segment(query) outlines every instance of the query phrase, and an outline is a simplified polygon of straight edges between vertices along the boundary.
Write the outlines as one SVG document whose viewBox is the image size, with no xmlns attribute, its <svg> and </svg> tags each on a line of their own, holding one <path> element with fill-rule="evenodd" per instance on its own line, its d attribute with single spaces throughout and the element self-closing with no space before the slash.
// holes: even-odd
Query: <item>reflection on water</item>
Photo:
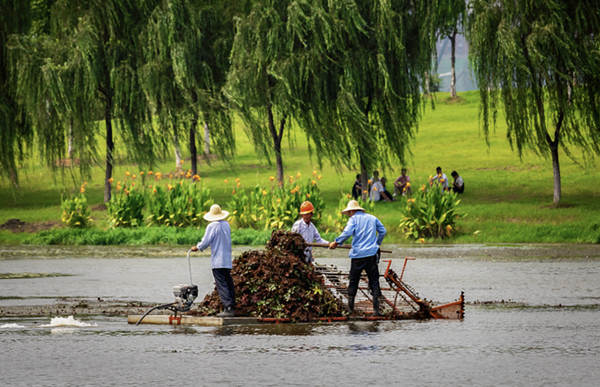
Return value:
<svg viewBox="0 0 600 387">
<path fill-rule="evenodd" d="M 465 256 L 451 259 L 429 258 L 410 262 L 404 278 L 423 296 L 440 301 L 453 300 L 463 289 L 467 298 L 465 321 L 366 321 L 337 323 L 248 325 L 219 327 L 128 325 L 124 318 L 99 316 L 85 317 L 73 316 L 69 327 L 58 326 L 60 321 L 47 318 L 0 318 L 0 366 L 3 385 L 19 386 L 38 385 L 254 385 L 269 386 L 292 385 L 412 385 L 423 386 L 452 385 L 513 386 L 562 385 L 595 386 L 600 378 L 597 360 L 600 355 L 600 259 L 493 260 Z M 0 259 L 0 272 L 61 272 L 75 275 L 70 277 L 0 280 L 0 305 L 48 302 L 64 297 L 96 297 L 157 302 L 171 301 L 171 285 L 187 280 L 187 267 L 184 257 L 169 258 L 88 259 Z M 207 259 L 193 259 L 194 276 L 202 294 L 212 290 L 213 286 Z M 348 266 L 347 258 L 333 257 L 322 260 L 344 267 Z"/>
</svg>

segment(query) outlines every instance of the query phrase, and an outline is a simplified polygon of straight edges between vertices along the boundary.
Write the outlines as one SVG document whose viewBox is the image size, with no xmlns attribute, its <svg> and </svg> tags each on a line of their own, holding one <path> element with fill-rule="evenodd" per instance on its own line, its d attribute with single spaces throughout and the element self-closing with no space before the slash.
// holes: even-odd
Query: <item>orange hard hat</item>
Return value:
<svg viewBox="0 0 600 387">
<path fill-rule="evenodd" d="M 311 213 L 314 211 L 314 207 L 312 203 L 310 201 L 306 201 L 302 203 L 300 207 L 300 215 Z"/>
</svg>

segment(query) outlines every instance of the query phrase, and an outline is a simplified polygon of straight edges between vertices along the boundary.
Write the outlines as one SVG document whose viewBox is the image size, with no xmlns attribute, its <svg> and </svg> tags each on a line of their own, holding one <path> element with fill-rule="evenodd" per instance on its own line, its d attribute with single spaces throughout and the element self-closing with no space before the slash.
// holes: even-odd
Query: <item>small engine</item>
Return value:
<svg viewBox="0 0 600 387">
<path fill-rule="evenodd" d="M 175 299 L 174 305 L 178 311 L 182 312 L 187 311 L 191 308 L 191 306 L 198 295 L 198 289 L 197 285 L 178 284 L 173 287 L 173 292 Z"/>
</svg>

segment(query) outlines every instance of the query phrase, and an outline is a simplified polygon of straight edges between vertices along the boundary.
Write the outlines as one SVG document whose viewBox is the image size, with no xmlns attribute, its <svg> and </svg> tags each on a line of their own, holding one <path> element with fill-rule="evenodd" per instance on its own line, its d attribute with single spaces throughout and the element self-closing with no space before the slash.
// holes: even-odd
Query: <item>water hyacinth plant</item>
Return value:
<svg viewBox="0 0 600 387">
<path fill-rule="evenodd" d="M 427 187 L 424 184 L 419 191 L 413 194 L 411 198 L 401 198 L 405 202 L 402 208 L 403 218 L 399 225 L 400 229 L 408 239 L 420 240 L 423 242 L 425 238 L 447 238 L 454 234 L 456 229 L 456 219 L 463 215 L 456 210 L 460 202 L 456 193 L 448 191 L 444 191 L 441 184 L 436 181 Z"/>
</svg>

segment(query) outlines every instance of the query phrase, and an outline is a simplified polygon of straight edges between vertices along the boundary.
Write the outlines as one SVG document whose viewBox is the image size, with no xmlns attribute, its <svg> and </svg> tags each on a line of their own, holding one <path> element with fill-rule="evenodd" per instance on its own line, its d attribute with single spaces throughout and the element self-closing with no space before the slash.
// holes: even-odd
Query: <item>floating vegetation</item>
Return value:
<svg viewBox="0 0 600 387">
<path fill-rule="evenodd" d="M 304 262 L 304 254 L 305 242 L 299 234 L 282 231 L 274 231 L 264 251 L 247 251 L 233 261 L 232 273 L 236 297 L 236 315 L 290 319 L 296 321 L 309 321 L 319 317 L 341 316 L 346 313 L 343 305 L 325 286 L 321 275 L 317 273 L 312 265 Z M 221 304 L 216 288 L 212 293 L 208 294 L 200 304 L 197 315 L 210 315 L 220 311 Z"/>
<path fill-rule="evenodd" d="M 40 278 L 55 277 L 72 276 L 72 274 L 58 273 L 34 273 L 25 272 L 21 273 L 0 273 L 0 279 L 27 279 Z"/>
</svg>

